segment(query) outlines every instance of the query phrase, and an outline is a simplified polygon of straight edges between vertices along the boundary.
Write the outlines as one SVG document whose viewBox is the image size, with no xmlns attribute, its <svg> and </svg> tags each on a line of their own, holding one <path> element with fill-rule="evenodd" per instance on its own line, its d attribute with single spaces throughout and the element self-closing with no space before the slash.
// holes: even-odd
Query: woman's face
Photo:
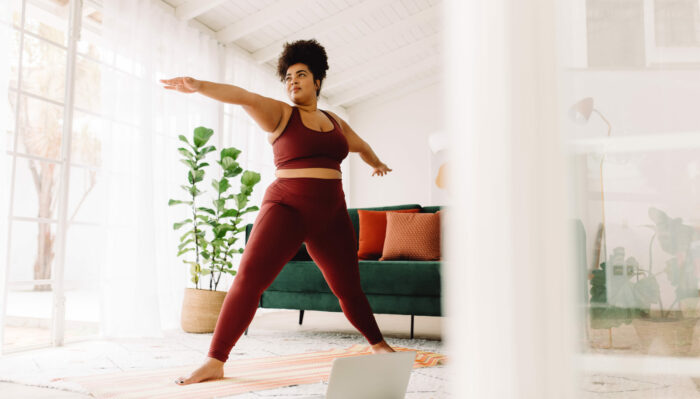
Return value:
<svg viewBox="0 0 700 399">
<path fill-rule="evenodd" d="M 298 63 L 288 67 L 285 79 L 285 88 L 290 100 L 296 104 L 305 103 L 316 100 L 316 93 L 318 81 L 314 82 L 313 76 L 308 66 L 302 63 Z"/>
</svg>

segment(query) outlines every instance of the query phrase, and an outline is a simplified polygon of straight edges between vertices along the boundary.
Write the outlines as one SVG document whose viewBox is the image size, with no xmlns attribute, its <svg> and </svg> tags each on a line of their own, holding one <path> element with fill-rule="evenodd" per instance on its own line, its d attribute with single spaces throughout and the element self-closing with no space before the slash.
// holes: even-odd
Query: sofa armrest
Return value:
<svg viewBox="0 0 700 399">
<path fill-rule="evenodd" d="M 253 225 L 254 224 L 248 224 L 246 225 L 245 238 L 245 244 L 247 244 L 249 238 Z"/>
</svg>

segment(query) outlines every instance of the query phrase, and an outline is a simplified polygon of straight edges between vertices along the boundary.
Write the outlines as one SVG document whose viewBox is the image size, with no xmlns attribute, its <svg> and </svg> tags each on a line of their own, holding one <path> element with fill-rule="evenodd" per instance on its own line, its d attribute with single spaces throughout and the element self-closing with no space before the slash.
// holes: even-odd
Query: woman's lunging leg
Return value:
<svg viewBox="0 0 700 399">
<path fill-rule="evenodd" d="M 250 323 L 256 311 L 261 293 L 268 287 L 279 273 L 281 269 L 300 247 L 303 235 L 303 225 L 299 215 L 294 209 L 276 202 L 264 202 L 256 220 L 242 257 L 238 272 L 226 296 L 219 315 L 210 347 L 207 360 L 187 378 L 179 377 L 175 383 L 185 385 L 223 377 L 223 366 L 232 348 Z"/>
<path fill-rule="evenodd" d="M 304 234 L 302 220 L 297 211 L 288 206 L 277 203 L 263 204 L 243 253 L 238 271 L 224 301 L 212 339 L 208 356 L 225 362 L 232 348 L 253 319 L 262 293 L 269 287 L 284 266 L 293 256 L 301 245 Z"/>
<path fill-rule="evenodd" d="M 321 270 L 327 283 L 334 294 L 338 297 L 341 308 L 348 319 L 365 337 L 372 346 L 383 341 L 382 335 L 378 327 L 368 300 L 361 287 L 355 234 L 347 211 L 344 207 L 332 217 L 327 228 L 307 238 L 306 243 L 309 254 Z"/>
</svg>

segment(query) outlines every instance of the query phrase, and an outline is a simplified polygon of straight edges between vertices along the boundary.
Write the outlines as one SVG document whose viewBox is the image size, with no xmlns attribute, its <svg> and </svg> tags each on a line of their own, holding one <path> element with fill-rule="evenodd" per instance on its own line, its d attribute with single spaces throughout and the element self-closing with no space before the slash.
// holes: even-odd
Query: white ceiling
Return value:
<svg viewBox="0 0 700 399">
<path fill-rule="evenodd" d="M 183 20 L 191 20 L 203 26 L 223 44 L 237 47 L 249 53 L 254 60 L 276 71 L 276 62 L 285 42 L 314 38 L 324 46 L 328 54 L 330 67 L 323 85 L 322 94 L 330 105 L 347 108 L 363 102 L 389 97 L 394 93 L 405 93 L 440 81 L 442 73 L 441 65 L 441 0 L 160 0 L 173 8 L 176 16 Z"/>
</svg>

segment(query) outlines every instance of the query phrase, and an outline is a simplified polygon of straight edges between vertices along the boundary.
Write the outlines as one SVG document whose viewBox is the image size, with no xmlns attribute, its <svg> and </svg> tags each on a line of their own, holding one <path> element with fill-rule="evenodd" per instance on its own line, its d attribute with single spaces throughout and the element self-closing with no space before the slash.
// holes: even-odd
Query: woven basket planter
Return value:
<svg viewBox="0 0 700 399">
<path fill-rule="evenodd" d="M 213 332 L 225 297 L 228 292 L 222 291 L 203 290 L 201 289 L 185 288 L 181 318 L 181 326 L 184 331 L 190 333 L 209 333 Z"/>
</svg>

